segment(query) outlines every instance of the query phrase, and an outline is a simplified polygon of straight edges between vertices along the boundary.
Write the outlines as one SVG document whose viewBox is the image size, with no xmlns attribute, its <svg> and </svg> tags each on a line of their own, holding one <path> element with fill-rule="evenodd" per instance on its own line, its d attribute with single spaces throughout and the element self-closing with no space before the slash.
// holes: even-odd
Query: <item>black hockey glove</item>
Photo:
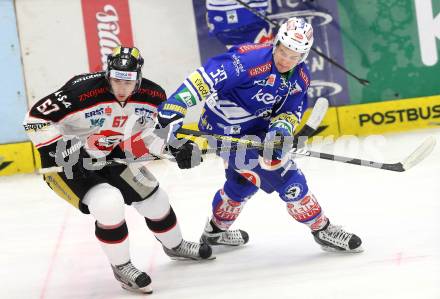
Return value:
<svg viewBox="0 0 440 299">
<path fill-rule="evenodd" d="M 170 153 L 174 156 L 179 168 L 182 169 L 188 169 L 199 165 L 203 161 L 199 147 L 192 141 L 188 140 L 187 142 L 183 144 L 178 147 L 168 146 Z M 183 140 L 178 140 L 181 141 Z"/>
<path fill-rule="evenodd" d="M 261 156 L 266 160 L 281 160 L 284 156 L 286 153 L 286 151 L 283 151 L 283 145 L 285 141 L 286 136 L 283 135 L 283 133 L 275 130 L 271 130 L 273 131 L 269 131 L 266 135 L 263 143 L 265 148 L 264 149 L 259 151 L 259 155 Z M 276 147 L 273 146 L 276 145 Z"/>
<path fill-rule="evenodd" d="M 78 162 L 73 165 L 72 168 L 73 179 L 79 180 L 86 179 L 89 177 L 90 172 L 92 172 L 92 170 L 88 170 L 84 168 L 85 159 L 89 157 L 84 148 L 80 148 L 79 153 Z"/>
<path fill-rule="evenodd" d="M 69 140 L 65 140 L 61 139 L 57 142 L 55 155 L 52 151 L 49 155 L 54 155 L 54 158 L 57 165 L 63 167 L 63 171 L 68 179 L 84 179 L 88 178 L 90 171 L 84 168 L 85 158 L 89 158 L 89 156 L 86 152 L 80 139 L 75 137 Z"/>
<path fill-rule="evenodd" d="M 300 149 L 304 148 L 308 139 L 308 137 L 313 136 L 313 135 L 316 130 L 306 124 L 307 125 L 304 125 L 302 129 L 294 136 L 292 148 Z"/>
</svg>

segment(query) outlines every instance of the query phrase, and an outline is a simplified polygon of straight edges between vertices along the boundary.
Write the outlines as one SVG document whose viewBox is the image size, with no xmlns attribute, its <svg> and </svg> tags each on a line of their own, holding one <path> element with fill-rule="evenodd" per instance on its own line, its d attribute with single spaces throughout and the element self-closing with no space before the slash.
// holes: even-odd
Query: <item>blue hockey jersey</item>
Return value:
<svg viewBox="0 0 440 299">
<path fill-rule="evenodd" d="M 304 63 L 299 64 L 288 74 L 280 74 L 275 67 L 272 52 L 273 48 L 272 44 L 243 44 L 232 48 L 224 54 L 209 59 L 206 64 L 189 75 L 177 90 L 160 109 L 165 110 L 173 110 L 184 115 L 187 108 L 195 105 L 201 102 L 205 102 L 199 122 L 199 129 L 205 132 L 238 137 L 245 135 L 254 135 L 261 136 L 273 127 L 278 127 L 292 135 L 302 116 L 307 107 L 307 92 L 310 82 L 309 71 Z"/>
<path fill-rule="evenodd" d="M 254 43 L 264 42 L 272 38 L 271 33 L 271 27 L 267 22 L 250 10 L 234 0 L 206 0 L 207 18 L 206 18 L 209 31 L 209 35 L 218 38 L 224 45 L 235 45 L 247 42 Z M 259 14 L 265 17 L 268 7 L 268 0 L 242 0 Z"/>
</svg>

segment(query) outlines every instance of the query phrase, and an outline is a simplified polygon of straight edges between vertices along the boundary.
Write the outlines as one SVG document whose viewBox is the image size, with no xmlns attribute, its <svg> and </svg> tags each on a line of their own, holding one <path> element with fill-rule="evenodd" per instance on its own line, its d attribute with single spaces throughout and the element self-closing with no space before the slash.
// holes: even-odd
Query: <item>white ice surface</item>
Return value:
<svg viewBox="0 0 440 299">
<path fill-rule="evenodd" d="M 242 248 L 215 249 L 217 260 L 200 262 L 172 262 L 163 252 L 160 245 L 148 230 L 142 217 L 131 207 L 127 208 L 127 221 L 129 228 L 133 262 L 152 277 L 154 293 L 150 298 L 299 298 L 303 299 L 312 298 L 440 298 L 440 144 L 425 161 L 404 173 L 398 173 L 302 157 L 299 162 L 311 188 L 320 202 L 327 216 L 334 222 L 357 234 L 362 238 L 365 251 L 360 254 L 332 254 L 321 251 L 306 227 L 294 221 L 285 210 L 285 205 L 275 194 L 267 195 L 261 191 L 250 200 L 234 226 L 247 230 L 250 235 L 250 242 Z M 141 296 L 124 291 L 114 279 L 108 263 L 94 237 L 94 226 L 92 217 L 81 214 L 55 195 L 43 182 L 39 175 L 20 175 L 0 178 L 0 298 L 38 298 L 42 299 L 79 298 L 137 298 Z M 168 162 L 153 162 L 151 168 L 169 194 L 185 238 L 191 240 L 198 240 L 210 211 L 211 199 L 216 190 L 222 186 L 224 178 L 221 161 L 211 156 L 199 167 L 184 172 Z M 364 158 L 394 162 L 402 159 L 429 135 L 434 135 L 440 142 L 440 130 L 426 130 L 419 132 L 358 140 L 345 138 L 327 146 L 316 146 L 315 149 L 348 156 L 353 155 Z"/>
</svg>

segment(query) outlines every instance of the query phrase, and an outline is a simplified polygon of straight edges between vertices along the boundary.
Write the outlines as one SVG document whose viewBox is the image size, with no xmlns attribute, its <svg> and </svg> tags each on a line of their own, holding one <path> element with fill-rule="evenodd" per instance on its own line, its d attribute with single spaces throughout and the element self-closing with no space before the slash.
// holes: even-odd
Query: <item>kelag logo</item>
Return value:
<svg viewBox="0 0 440 299">
<path fill-rule="evenodd" d="M 381 111 L 375 112 L 371 114 L 365 113 L 359 114 L 359 123 L 361 127 L 365 125 L 370 123 L 374 125 L 391 124 L 398 122 L 399 123 L 421 120 L 435 119 L 440 117 L 440 105 L 434 105 L 434 106 L 411 108 L 396 110 Z"/>
</svg>

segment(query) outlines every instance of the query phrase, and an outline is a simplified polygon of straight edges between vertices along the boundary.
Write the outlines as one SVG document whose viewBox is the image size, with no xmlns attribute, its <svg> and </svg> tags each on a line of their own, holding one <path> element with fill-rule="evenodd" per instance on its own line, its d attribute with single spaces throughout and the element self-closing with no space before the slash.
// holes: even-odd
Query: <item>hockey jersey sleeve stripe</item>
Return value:
<svg viewBox="0 0 440 299">
<path fill-rule="evenodd" d="M 53 143 L 63 137 L 61 136 L 63 135 L 58 135 L 60 136 L 57 136 L 54 138 L 48 141 L 41 143 L 40 143 L 34 146 L 38 149 L 39 148 L 50 144 Z"/>
<path fill-rule="evenodd" d="M 198 71 L 203 77 L 206 83 L 208 84 L 211 91 L 214 90 L 214 83 L 206 72 L 204 68 L 205 67 L 200 67 L 198 70 Z"/>
<path fill-rule="evenodd" d="M 184 107 L 174 104 L 172 104 L 166 103 L 163 108 L 162 110 L 165 110 L 177 112 L 184 115 L 186 114 L 187 109 L 184 108 Z"/>
<path fill-rule="evenodd" d="M 210 94 L 211 90 L 210 86 L 206 83 L 202 76 L 199 72 L 195 71 L 196 72 L 191 73 L 189 77 L 188 78 L 189 83 L 194 87 L 196 92 L 201 100 L 205 100 Z"/>
<path fill-rule="evenodd" d="M 190 84 L 188 80 L 186 80 L 185 79 L 184 84 L 187 88 L 196 101 L 197 102 L 201 102 L 201 100 L 198 94 L 191 84 Z"/>
</svg>

